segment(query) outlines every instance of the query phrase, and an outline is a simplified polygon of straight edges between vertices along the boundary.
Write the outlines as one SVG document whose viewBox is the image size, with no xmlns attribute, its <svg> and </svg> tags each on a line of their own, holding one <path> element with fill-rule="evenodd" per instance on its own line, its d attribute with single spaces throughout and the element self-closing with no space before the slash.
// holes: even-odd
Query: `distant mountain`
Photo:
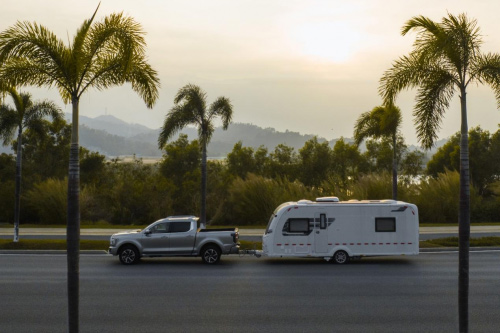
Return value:
<svg viewBox="0 0 500 333">
<path fill-rule="evenodd" d="M 138 124 L 131 124 L 126 122 L 111 115 L 103 115 L 93 118 L 88 117 L 80 115 L 79 121 L 80 125 L 84 125 L 90 128 L 98 130 L 102 130 L 107 132 L 111 134 L 127 138 L 132 137 L 139 134 L 153 130 L 145 126 Z M 65 116 L 66 121 L 70 123 L 72 122 L 72 118 L 70 113 L 66 113 Z"/>
<path fill-rule="evenodd" d="M 93 118 L 80 115 L 80 144 L 89 149 L 111 157 L 135 154 L 138 157 L 162 157 L 162 152 L 156 147 L 160 129 L 151 129 L 145 126 L 137 124 L 131 124 L 110 115 L 104 115 Z M 225 132 L 220 127 L 215 130 L 208 148 L 208 157 L 224 157 L 231 151 L 237 142 L 241 141 L 243 145 L 256 149 L 261 146 L 266 147 L 271 153 L 278 144 L 285 144 L 292 147 L 297 151 L 303 147 L 304 143 L 315 136 L 311 134 L 302 134 L 288 130 L 284 132 L 277 131 L 273 128 L 262 128 L 252 124 L 232 123 Z M 187 127 L 169 141 L 175 141 L 181 132 L 186 134 L 191 141 L 198 138 L 197 128 Z M 0 152 L 13 153 L 10 147 L 0 147 Z M 436 147 L 443 145 L 448 139 L 438 140 Z M 332 147 L 338 139 L 328 141 Z M 71 114 L 66 114 L 67 121 L 71 122 Z M 321 143 L 327 140 L 322 137 L 317 137 Z M 432 148 L 430 156 L 438 149 Z M 344 138 L 348 142 L 354 142 L 349 138 Z M 412 150 L 418 147 L 408 146 Z M 364 150 L 364 144 L 359 149 Z"/>
<path fill-rule="evenodd" d="M 235 144 L 240 140 L 244 146 L 252 147 L 256 149 L 262 145 L 271 151 L 279 144 L 284 144 L 293 147 L 297 150 L 301 148 L 306 141 L 314 137 L 314 135 L 303 135 L 297 132 L 286 131 L 281 133 L 272 128 L 262 128 L 252 124 L 232 123 L 225 132 L 221 127 L 216 128 L 208 147 L 208 155 L 211 157 L 221 157 L 232 151 Z M 151 130 L 134 136 L 129 139 L 156 144 L 160 130 Z M 194 140 L 198 138 L 198 133 L 196 128 L 186 127 L 171 139 L 169 142 L 175 141 L 178 137 L 180 133 L 187 135 L 189 140 Z M 321 143 L 327 140 L 323 138 L 317 137 Z"/>
</svg>

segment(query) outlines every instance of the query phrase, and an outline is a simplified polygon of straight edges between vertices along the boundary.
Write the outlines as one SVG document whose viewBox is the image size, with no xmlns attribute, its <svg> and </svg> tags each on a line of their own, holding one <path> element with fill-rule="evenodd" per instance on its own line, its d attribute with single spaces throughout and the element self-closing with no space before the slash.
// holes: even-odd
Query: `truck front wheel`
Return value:
<svg viewBox="0 0 500 333">
<path fill-rule="evenodd" d="M 337 264 L 345 264 L 349 262 L 349 256 L 346 251 L 341 250 L 336 252 L 335 253 L 333 257 L 333 262 Z"/>
<path fill-rule="evenodd" d="M 127 245 L 120 248 L 118 255 L 121 263 L 125 265 L 130 265 L 134 264 L 138 262 L 140 258 L 138 250 L 133 246 L 129 245 Z"/>
<path fill-rule="evenodd" d="M 203 262 L 207 264 L 215 264 L 219 262 L 221 254 L 221 251 L 217 246 L 211 245 L 204 247 L 202 251 L 201 252 L 201 257 Z"/>
</svg>

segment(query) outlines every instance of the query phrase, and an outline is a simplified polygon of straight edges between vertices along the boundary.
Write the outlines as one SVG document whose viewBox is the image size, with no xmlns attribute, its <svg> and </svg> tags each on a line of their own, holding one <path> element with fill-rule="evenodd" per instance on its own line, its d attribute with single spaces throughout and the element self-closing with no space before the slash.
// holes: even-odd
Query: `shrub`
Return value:
<svg viewBox="0 0 500 333">
<path fill-rule="evenodd" d="M 291 182 L 286 179 L 270 179 L 252 174 L 248 174 L 245 180 L 238 178 L 234 180 L 229 189 L 229 196 L 227 204 L 226 217 L 230 220 L 223 222 L 236 225 L 266 225 L 270 215 L 278 205 L 284 202 L 291 201 L 296 201 L 302 199 L 315 199 L 319 192 L 314 189 L 309 189 L 300 182 Z M 214 219 L 218 223 L 222 223 L 221 219 Z"/>
<path fill-rule="evenodd" d="M 67 180 L 62 180 L 50 178 L 42 182 L 35 184 L 33 189 L 29 190 L 26 194 L 26 198 L 30 207 L 36 210 L 40 218 L 40 223 L 45 224 L 66 224 L 67 200 Z"/>
</svg>

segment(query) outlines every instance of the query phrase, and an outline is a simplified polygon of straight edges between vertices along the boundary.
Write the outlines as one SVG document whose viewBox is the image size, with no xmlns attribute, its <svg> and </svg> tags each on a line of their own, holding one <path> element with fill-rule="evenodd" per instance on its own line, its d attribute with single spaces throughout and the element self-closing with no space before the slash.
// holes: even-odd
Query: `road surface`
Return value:
<svg viewBox="0 0 500 333">
<path fill-rule="evenodd" d="M 80 332 L 454 332 L 458 331 L 457 288 L 457 252 L 422 253 L 416 257 L 395 257 L 364 259 L 345 265 L 337 265 L 314 259 L 272 259 L 249 257 L 225 256 L 217 266 L 204 265 L 199 258 L 147 259 L 134 266 L 122 266 L 116 257 L 105 255 L 81 255 L 80 294 Z M 2 308 L 0 312 L 0 331 L 13 333 L 36 332 L 67 332 L 66 259 L 65 255 L 42 255 L 14 254 L 0 256 L 0 291 Z M 497 332 L 500 325 L 500 251 L 470 253 L 470 332 Z"/>
</svg>

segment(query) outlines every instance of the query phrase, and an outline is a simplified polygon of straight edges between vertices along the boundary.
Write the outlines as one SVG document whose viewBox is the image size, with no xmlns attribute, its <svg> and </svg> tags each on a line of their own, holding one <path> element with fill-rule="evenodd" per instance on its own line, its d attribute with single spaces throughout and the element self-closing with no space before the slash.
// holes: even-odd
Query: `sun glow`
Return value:
<svg viewBox="0 0 500 333">
<path fill-rule="evenodd" d="M 323 22 L 311 23 L 304 25 L 298 27 L 294 35 L 295 42 L 299 52 L 305 55 L 320 59 L 338 63 L 348 62 L 361 47 L 361 37 L 360 33 L 346 22 L 340 21 L 335 22 Z"/>
</svg>

